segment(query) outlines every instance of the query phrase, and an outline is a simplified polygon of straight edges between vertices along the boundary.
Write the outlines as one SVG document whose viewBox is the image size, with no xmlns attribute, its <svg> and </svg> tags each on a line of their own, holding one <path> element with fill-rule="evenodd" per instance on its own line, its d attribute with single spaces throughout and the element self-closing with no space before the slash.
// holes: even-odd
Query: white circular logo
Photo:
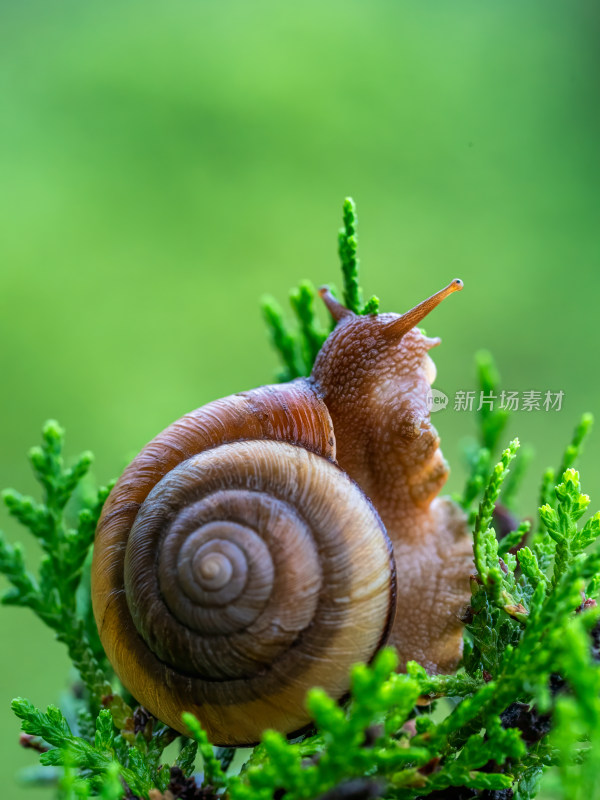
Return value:
<svg viewBox="0 0 600 800">
<path fill-rule="evenodd" d="M 448 403 L 448 396 L 441 391 L 430 387 L 427 394 L 426 399 L 428 410 L 432 413 L 445 409 Z"/>
</svg>

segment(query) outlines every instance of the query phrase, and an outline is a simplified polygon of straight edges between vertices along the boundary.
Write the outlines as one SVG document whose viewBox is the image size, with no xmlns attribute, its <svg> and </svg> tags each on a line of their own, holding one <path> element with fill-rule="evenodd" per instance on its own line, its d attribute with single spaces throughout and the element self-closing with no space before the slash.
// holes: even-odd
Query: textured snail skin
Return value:
<svg viewBox="0 0 600 800">
<path fill-rule="evenodd" d="M 389 642 L 398 649 L 401 665 L 415 659 L 433 674 L 455 670 L 462 653 L 462 625 L 457 615 L 469 599 L 469 575 L 472 570 L 472 544 L 464 514 L 450 499 L 437 497 L 449 474 L 439 446 L 439 437 L 431 422 L 426 397 L 436 370 L 427 352 L 441 341 L 425 337 L 414 325 L 446 295 L 463 285 L 457 281 L 407 315 L 388 314 L 357 316 L 328 303 L 340 319 L 317 357 L 311 379 L 330 412 L 335 432 L 337 462 L 361 487 L 377 508 L 393 545 L 398 578 L 397 611 Z"/>
<path fill-rule="evenodd" d="M 152 441 L 133 461 L 110 494 L 97 529 L 93 568 L 93 610 L 107 655 L 127 689 L 157 717 L 183 732 L 181 713 L 195 712 L 214 743 L 239 745 L 257 742 L 266 726 L 293 733 L 309 722 L 303 699 L 310 686 L 319 685 L 338 698 L 348 690 L 348 668 L 357 661 L 368 661 L 387 637 L 395 603 L 395 569 L 390 544 L 377 513 L 354 482 L 334 464 L 334 441 L 328 409 L 305 380 L 286 385 L 262 388 L 211 403 L 179 420 Z"/>
</svg>

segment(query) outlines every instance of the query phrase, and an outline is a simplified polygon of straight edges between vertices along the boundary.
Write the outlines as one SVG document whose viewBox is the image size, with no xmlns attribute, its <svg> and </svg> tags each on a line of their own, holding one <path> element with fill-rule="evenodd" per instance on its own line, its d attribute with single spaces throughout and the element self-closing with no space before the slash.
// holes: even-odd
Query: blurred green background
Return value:
<svg viewBox="0 0 600 800">
<path fill-rule="evenodd" d="M 536 446 L 536 456 L 523 493 L 525 514 L 534 511 L 541 469 L 556 464 L 581 411 L 599 412 L 598 333 L 598 41 L 600 13 L 592 0 L 473 2 L 463 0 L 275 3 L 189 0 L 4 2 L 0 6 L 0 367 L 1 371 L 0 484 L 34 492 L 25 456 L 46 417 L 56 417 L 67 429 L 70 454 L 89 448 L 96 452 L 95 477 L 103 483 L 121 470 L 128 457 L 179 415 L 214 398 L 271 381 L 275 364 L 258 311 L 258 297 L 266 291 L 282 300 L 299 278 L 339 282 L 335 241 L 344 196 L 352 193 L 358 204 L 363 288 L 380 296 L 383 310 L 403 311 L 459 275 L 466 290 L 445 303 L 425 322 L 428 334 L 442 335 L 436 386 L 449 394 L 474 388 L 473 355 L 481 346 L 493 350 L 508 390 L 565 391 L 562 412 L 518 412 L 509 431 Z M 12 696 L 23 694 L 40 706 L 56 701 L 66 684 L 68 665 L 64 650 L 28 611 L 8 608 L 0 611 L 0 749 L 3 779 L 15 798 L 48 796 L 45 791 L 11 785 L 14 770 L 36 762 L 35 754 L 18 748 L 18 724 L 7 709 Z M 453 467 L 450 489 L 461 485 L 459 440 L 474 430 L 474 415 L 447 410 L 434 417 Z M 595 508 L 600 504 L 597 433 L 580 463 Z M 13 539 L 21 534 L 3 510 L 1 524 Z"/>
</svg>

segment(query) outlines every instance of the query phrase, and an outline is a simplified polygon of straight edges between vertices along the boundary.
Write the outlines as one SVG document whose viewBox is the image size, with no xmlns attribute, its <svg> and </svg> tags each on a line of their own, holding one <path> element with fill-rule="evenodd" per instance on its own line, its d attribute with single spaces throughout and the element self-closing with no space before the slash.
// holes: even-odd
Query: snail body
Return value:
<svg viewBox="0 0 600 800">
<path fill-rule="evenodd" d="M 182 711 L 195 712 L 214 744 L 239 745 L 255 743 L 267 726 L 290 734 L 310 722 L 303 702 L 307 690 L 316 684 L 338 699 L 347 692 L 350 665 L 369 660 L 387 640 L 397 647 L 402 664 L 414 657 L 431 672 L 453 670 L 461 654 L 461 627 L 456 614 L 467 599 L 470 552 L 464 517 L 449 501 L 437 496 L 448 474 L 425 400 L 435 369 L 427 353 L 439 340 L 429 339 L 413 326 L 460 284 L 455 282 L 406 314 L 353 315 L 324 290 L 321 294 L 337 323 L 318 356 L 311 377 L 280 385 L 266 386 L 210 403 L 173 423 L 142 450 L 112 490 L 98 524 L 92 573 L 94 613 L 105 652 L 125 686 L 152 714 L 183 732 Z"/>
</svg>

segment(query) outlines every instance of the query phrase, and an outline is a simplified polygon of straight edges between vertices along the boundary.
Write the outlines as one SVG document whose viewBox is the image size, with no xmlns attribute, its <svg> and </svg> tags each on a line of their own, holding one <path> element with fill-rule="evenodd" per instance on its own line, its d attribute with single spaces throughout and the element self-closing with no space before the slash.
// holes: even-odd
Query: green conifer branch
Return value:
<svg viewBox="0 0 600 800">
<path fill-rule="evenodd" d="M 510 418 L 510 413 L 507 408 L 501 407 L 502 396 L 500 375 L 492 355 L 487 351 L 482 350 L 477 353 L 475 359 L 478 390 L 476 394 L 482 397 L 481 407 L 477 413 L 477 442 L 469 441 L 465 450 L 467 477 L 463 494 L 455 497 L 456 501 L 475 518 L 472 507 L 487 483 L 501 436 Z M 513 509 L 516 496 L 533 455 L 532 449 L 526 446 L 519 453 L 511 468 L 510 473 L 503 488 L 503 503 L 506 508 Z M 486 397 L 491 401 L 486 403 Z"/>
<path fill-rule="evenodd" d="M 557 471 L 547 468 L 543 476 L 540 491 L 540 498 L 539 505 L 540 509 L 548 505 L 554 506 L 555 502 L 554 487 L 558 478 L 562 477 L 567 470 L 574 465 L 583 448 L 584 444 L 590 433 L 593 425 L 593 415 L 589 413 L 584 413 L 575 429 L 571 440 L 563 453 L 560 465 Z M 545 524 L 540 512 L 537 535 L 534 539 L 534 544 L 543 534 Z"/>
<path fill-rule="evenodd" d="M 310 281 L 302 281 L 290 294 L 290 302 L 295 319 L 293 324 L 288 323 L 280 306 L 274 298 L 267 296 L 262 299 L 261 308 L 271 341 L 283 364 L 283 369 L 277 373 L 277 381 L 287 381 L 310 374 L 315 360 L 328 334 L 321 325 L 315 306 L 317 292 Z M 343 226 L 338 235 L 338 245 L 343 281 L 343 300 L 347 308 L 358 314 L 377 314 L 379 310 L 379 299 L 373 295 L 363 306 L 359 275 L 356 228 L 357 223 L 356 206 L 352 198 L 346 198 L 343 205 Z M 335 288 L 331 286 L 332 293 L 336 294 Z"/>
<path fill-rule="evenodd" d="M 302 351 L 304 366 L 303 374 L 308 375 L 328 334 L 320 327 L 315 308 L 316 290 L 310 281 L 302 281 L 299 286 L 290 293 L 290 303 L 298 321 L 299 329 L 300 346 Z"/>
<path fill-rule="evenodd" d="M 479 425 L 480 443 L 493 455 L 510 416 L 509 412 L 495 401 L 493 407 L 489 404 L 484 402 L 478 412 L 480 421 Z M 499 398 L 500 376 L 490 351 L 482 350 L 476 354 L 476 363 L 479 388 L 485 397 Z"/>
<path fill-rule="evenodd" d="M 511 511 L 515 511 L 517 507 L 516 499 L 524 478 L 533 460 L 534 455 L 534 451 L 532 447 L 524 444 L 519 450 L 503 487 L 502 496 L 502 501 L 505 507 Z"/>
<path fill-rule="evenodd" d="M 42 430 L 42 446 L 32 448 L 29 457 L 35 476 L 43 490 L 43 499 L 41 503 L 14 490 L 6 490 L 2 496 L 10 514 L 29 530 L 40 543 L 43 553 L 37 579 L 27 570 L 20 545 L 11 545 L 0 532 L 0 571 L 12 585 L 2 598 L 4 604 L 30 607 L 42 621 L 56 632 L 58 639 L 66 644 L 73 663 L 78 668 L 96 706 L 100 707 L 102 695 L 111 693 L 110 685 L 90 647 L 76 604 L 77 590 L 81 581 L 84 565 L 93 541 L 94 531 L 105 500 L 111 487 L 101 488 L 94 499 L 80 511 L 76 528 L 69 528 L 65 520 L 65 508 L 90 468 L 93 458 L 90 452 L 83 453 L 70 468 L 63 465 L 64 430 L 54 421 L 48 421 Z"/>
<path fill-rule="evenodd" d="M 208 736 L 192 713 L 184 713 L 182 718 L 184 723 L 189 730 L 193 740 L 195 741 L 203 759 L 204 769 L 204 782 L 215 787 L 222 787 L 226 785 L 226 777 L 219 761 L 216 757 L 212 746 L 208 740 Z"/>
<path fill-rule="evenodd" d="M 283 382 L 291 380 L 302 375 L 304 371 L 300 363 L 297 348 L 297 339 L 295 335 L 285 322 L 283 312 L 274 298 L 266 295 L 261 302 L 262 311 L 274 347 L 282 360 L 284 367 L 277 375 L 277 379 Z"/>
<path fill-rule="evenodd" d="M 340 259 L 343 278 L 343 297 L 345 306 L 357 314 L 377 314 L 379 310 L 379 299 L 374 295 L 363 305 L 363 293 L 360 286 L 358 250 L 356 205 L 352 197 L 346 197 L 343 204 L 343 225 L 338 234 L 338 251 Z"/>
<path fill-rule="evenodd" d="M 357 225 L 356 206 L 351 196 L 344 199 L 343 210 L 343 225 L 338 234 L 338 251 L 340 259 L 344 283 L 343 296 L 345 306 L 358 315 L 362 306 L 362 294 L 358 278 L 359 264 L 357 253 L 358 245 L 356 230 Z"/>
</svg>

